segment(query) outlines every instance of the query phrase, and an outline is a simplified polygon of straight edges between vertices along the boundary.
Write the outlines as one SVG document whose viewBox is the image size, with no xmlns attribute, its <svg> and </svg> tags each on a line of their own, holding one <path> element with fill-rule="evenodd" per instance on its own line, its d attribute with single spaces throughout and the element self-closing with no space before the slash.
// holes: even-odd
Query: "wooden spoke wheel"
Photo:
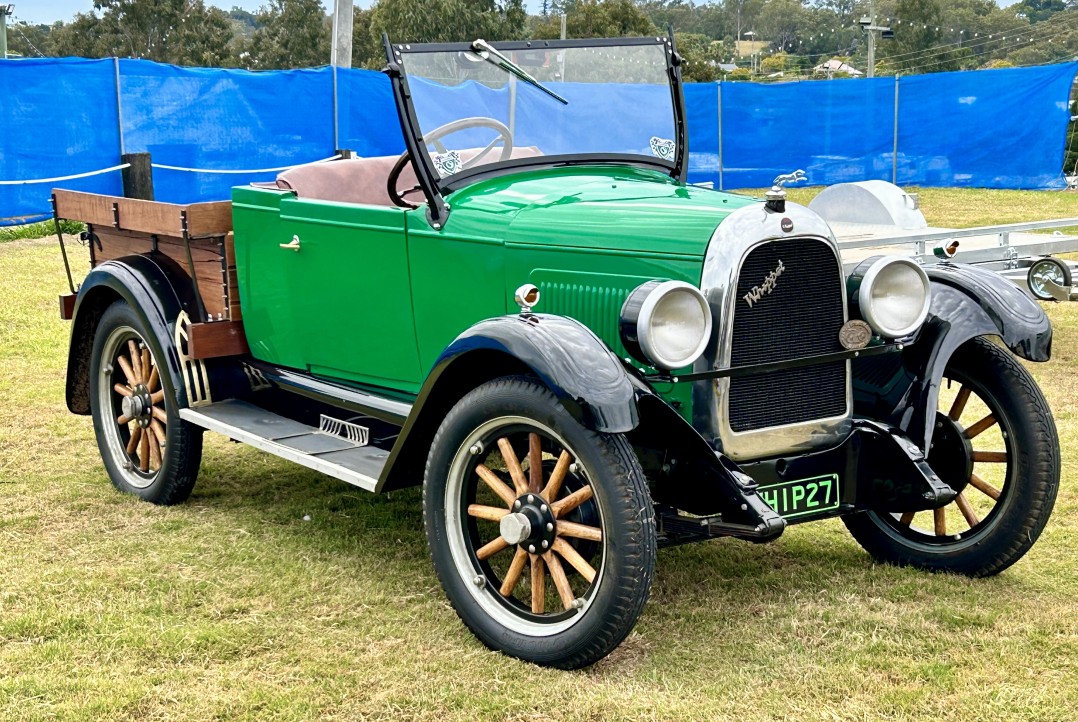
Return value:
<svg viewBox="0 0 1078 722">
<path fill-rule="evenodd" d="M 91 376 L 91 409 L 102 457 L 116 487 L 158 503 L 174 503 L 188 496 L 196 474 L 201 452 L 201 432 L 178 419 L 167 373 L 163 374 L 141 320 L 125 302 L 118 302 L 105 311 L 95 336 Z"/>
<path fill-rule="evenodd" d="M 959 493 L 953 502 L 942 508 L 927 511 L 886 514 L 869 513 L 847 517 L 847 525 L 868 551 L 885 560 L 982 576 L 997 573 L 1021 557 L 1032 545 L 1045 524 L 1053 506 L 1059 479 L 1059 445 L 1050 410 L 1032 377 L 1009 353 L 984 339 L 976 339 L 958 349 L 945 372 L 928 461 L 939 477 Z"/>
<path fill-rule="evenodd" d="M 654 563 L 655 543 L 654 521 L 643 475 L 630 445 L 621 436 L 590 433 L 570 416 L 547 389 L 529 379 L 502 379 L 485 385 L 467 395 L 447 417 L 432 446 L 424 489 L 425 518 L 434 564 L 444 587 L 460 617 L 488 646 L 534 662 L 568 668 L 589 664 L 608 653 L 632 628 L 646 598 Z"/>
</svg>

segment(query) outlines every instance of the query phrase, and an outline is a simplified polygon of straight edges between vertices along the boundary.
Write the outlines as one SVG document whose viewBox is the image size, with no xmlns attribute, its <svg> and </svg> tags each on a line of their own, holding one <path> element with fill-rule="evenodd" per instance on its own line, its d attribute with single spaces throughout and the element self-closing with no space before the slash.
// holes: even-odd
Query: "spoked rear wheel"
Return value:
<svg viewBox="0 0 1078 722">
<path fill-rule="evenodd" d="M 91 364 L 91 410 L 101 455 L 110 477 L 117 488 L 157 504 L 173 504 L 186 500 L 195 482 L 201 457 L 202 431 L 179 419 L 175 395 L 169 375 L 162 369 L 149 341 L 151 334 L 127 302 L 117 301 L 105 311 L 96 331 Z"/>
<path fill-rule="evenodd" d="M 954 502 L 941 509 L 891 514 L 871 512 L 843 517 L 854 538 L 871 554 L 882 561 L 981 576 L 997 574 L 1022 557 L 1038 538 L 1050 515 L 1058 488 L 1060 465 L 1058 438 L 1051 412 L 1035 381 L 1012 355 L 982 337 L 968 342 L 957 350 L 945 371 L 929 463 L 945 482 L 959 492 Z"/>
<path fill-rule="evenodd" d="M 464 623 L 489 647 L 532 662 L 565 668 L 589 665 L 609 653 L 630 632 L 646 601 L 654 566 L 656 542 L 654 520 L 643 474 L 630 445 L 622 436 L 590 432 L 573 419 L 549 391 L 531 379 L 513 378 L 490 382 L 468 394 L 444 420 L 430 452 L 424 489 L 425 522 L 435 567 L 446 593 Z"/>
</svg>

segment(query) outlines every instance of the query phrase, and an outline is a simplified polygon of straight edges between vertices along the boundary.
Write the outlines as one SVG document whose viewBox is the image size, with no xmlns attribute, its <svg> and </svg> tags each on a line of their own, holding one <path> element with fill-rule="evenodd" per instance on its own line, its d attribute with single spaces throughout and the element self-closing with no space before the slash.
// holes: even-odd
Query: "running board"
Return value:
<svg viewBox="0 0 1078 722">
<path fill-rule="evenodd" d="M 385 449 L 366 445 L 365 429 L 349 422 L 333 419 L 323 419 L 322 428 L 309 426 L 270 412 L 244 401 L 228 400 L 193 409 L 187 408 L 180 411 L 180 418 L 195 425 L 219 433 L 267 452 L 373 492 L 390 454 Z"/>
</svg>

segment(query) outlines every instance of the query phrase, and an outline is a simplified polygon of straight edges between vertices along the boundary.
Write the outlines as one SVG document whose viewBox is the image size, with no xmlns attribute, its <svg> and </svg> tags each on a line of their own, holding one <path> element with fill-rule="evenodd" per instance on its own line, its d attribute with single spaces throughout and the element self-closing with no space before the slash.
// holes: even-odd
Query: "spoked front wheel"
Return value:
<svg viewBox="0 0 1078 722">
<path fill-rule="evenodd" d="M 957 349 L 946 370 L 928 463 L 958 494 L 953 503 L 936 510 L 890 514 L 870 512 L 843 517 L 851 533 L 864 548 L 881 561 L 980 576 L 995 575 L 1021 558 L 1032 546 L 1044 528 L 1053 507 L 1059 483 L 1060 461 L 1058 438 L 1051 412 L 1034 379 L 1011 354 L 984 338 L 976 338 Z"/>
<path fill-rule="evenodd" d="M 490 382 L 469 393 L 456 405 L 437 432 L 428 460 L 424 490 L 424 515 L 433 561 L 441 583 L 460 618 L 487 646 L 535 663 L 573 669 L 590 664 L 612 651 L 631 630 L 646 601 L 655 564 L 656 536 L 653 514 L 644 476 L 630 444 L 623 436 L 590 432 L 573 419 L 549 390 L 528 378 L 511 378 Z"/>
</svg>

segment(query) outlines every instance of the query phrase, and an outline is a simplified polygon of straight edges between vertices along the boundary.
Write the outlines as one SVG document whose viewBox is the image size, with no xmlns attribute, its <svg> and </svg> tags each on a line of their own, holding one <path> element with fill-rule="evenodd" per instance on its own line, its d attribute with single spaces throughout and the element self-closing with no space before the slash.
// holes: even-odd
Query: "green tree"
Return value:
<svg viewBox="0 0 1078 722">
<path fill-rule="evenodd" d="M 567 32 L 568 37 L 576 38 L 651 36 L 659 32 L 655 26 L 632 0 L 576 0 L 565 5 Z M 541 24 L 534 29 L 533 36 L 538 39 L 558 38 L 560 34 L 560 19 L 552 17 L 545 23 Z"/>
<path fill-rule="evenodd" d="M 1057 13 L 1063 12 L 1067 7 L 1064 0 L 1021 0 L 1023 1 L 1014 5 L 1010 8 L 1018 17 L 1025 17 L 1031 24 L 1040 22 L 1048 19 Z"/>
<path fill-rule="evenodd" d="M 256 17 L 257 27 L 248 43 L 244 45 L 243 65 L 257 69 L 280 69 L 310 67 L 328 64 L 330 56 L 330 25 L 324 9 L 319 0 L 270 0 L 270 5 L 262 7 Z"/>
<path fill-rule="evenodd" d="M 56 40 L 52 37 L 52 30 L 62 27 L 63 23 L 56 23 L 52 26 L 43 24 L 31 24 L 24 22 L 9 24 L 7 32 L 8 48 L 9 54 L 30 57 L 51 56 L 52 43 Z"/>
<path fill-rule="evenodd" d="M 206 7 L 203 0 L 95 0 L 93 13 L 77 14 L 72 22 L 55 28 L 50 34 L 50 51 L 58 55 L 76 55 L 86 57 L 114 56 L 140 58 L 183 65 L 213 66 L 222 64 L 229 57 L 232 28 L 227 15 L 218 8 Z"/>
<path fill-rule="evenodd" d="M 703 34 L 683 33 L 675 33 L 675 42 L 678 53 L 682 56 L 683 62 L 681 68 L 682 79 L 687 82 L 711 82 L 719 78 L 721 73 L 718 63 L 722 61 L 724 46 L 720 41 L 715 41 Z"/>
<path fill-rule="evenodd" d="M 372 8 L 371 31 L 378 39 L 384 31 L 395 42 L 459 42 L 482 38 L 488 40 L 518 39 L 523 37 L 527 17 L 522 0 L 507 0 L 501 3 L 494 0 L 379 0 Z"/>
<path fill-rule="evenodd" d="M 894 39 L 880 46 L 879 56 L 900 69 L 928 72 L 960 69 L 959 55 L 955 52 L 956 48 L 947 43 L 948 26 L 945 21 L 939 0 L 898 0 L 895 11 L 898 17 L 907 22 L 894 27 Z"/>
</svg>

